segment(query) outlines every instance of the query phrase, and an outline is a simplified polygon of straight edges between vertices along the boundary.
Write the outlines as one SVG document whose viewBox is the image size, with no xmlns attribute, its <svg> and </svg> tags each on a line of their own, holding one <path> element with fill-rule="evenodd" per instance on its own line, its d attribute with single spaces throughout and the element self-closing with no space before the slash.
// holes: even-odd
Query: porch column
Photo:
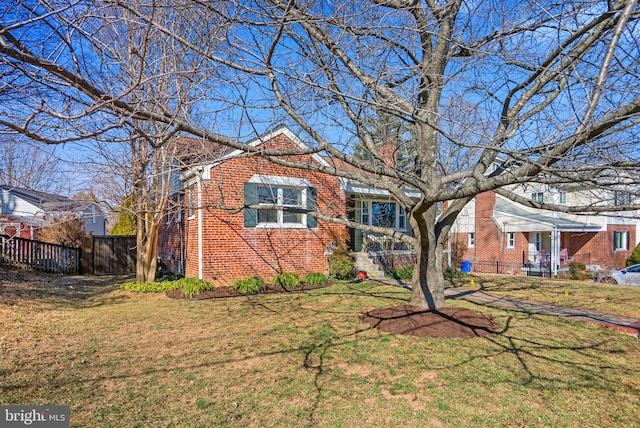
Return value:
<svg viewBox="0 0 640 428">
<path fill-rule="evenodd" d="M 554 224 L 551 236 L 551 267 L 553 276 L 557 276 L 558 272 L 558 269 L 560 261 L 560 248 L 561 244 L 560 239 L 560 234 L 556 225 Z"/>
</svg>

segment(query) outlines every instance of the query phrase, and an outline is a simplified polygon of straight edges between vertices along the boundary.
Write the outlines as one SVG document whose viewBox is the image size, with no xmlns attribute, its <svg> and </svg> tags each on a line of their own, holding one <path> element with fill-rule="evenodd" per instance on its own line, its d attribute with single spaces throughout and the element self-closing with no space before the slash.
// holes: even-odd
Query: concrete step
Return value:
<svg viewBox="0 0 640 428">
<path fill-rule="evenodd" d="M 355 265 L 357 271 L 362 271 L 366 272 L 369 278 L 384 278 L 384 271 L 376 264 L 373 261 L 368 255 L 368 254 L 363 252 L 355 253 Z"/>
</svg>

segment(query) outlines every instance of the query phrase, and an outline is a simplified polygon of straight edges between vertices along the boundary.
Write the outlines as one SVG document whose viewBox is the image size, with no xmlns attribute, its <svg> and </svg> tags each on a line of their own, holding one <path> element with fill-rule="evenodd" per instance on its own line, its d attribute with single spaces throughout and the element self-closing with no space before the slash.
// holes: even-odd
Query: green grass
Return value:
<svg viewBox="0 0 640 428">
<path fill-rule="evenodd" d="M 640 340 L 596 326 L 566 320 L 448 300 L 448 305 L 465 307 L 493 316 L 500 326 L 500 335 L 466 340 L 415 338 L 370 330 L 357 318 L 364 310 L 406 303 L 410 294 L 402 289 L 366 283 L 342 284 L 300 293 L 265 294 L 204 301 L 174 300 L 158 294 L 138 294 L 116 289 L 79 302 L 69 298 L 27 300 L 0 305 L 0 318 L 5 322 L 0 338 L 0 401 L 4 404 L 46 403 L 71 405 L 71 426 L 147 427 L 270 426 L 285 427 L 458 426 L 638 426 Z M 540 282 L 528 295 L 533 301 L 542 286 Z"/>
<path fill-rule="evenodd" d="M 570 280 L 545 279 L 532 277 L 509 276 L 503 275 L 475 275 L 452 281 L 454 286 L 477 289 L 485 291 L 492 294 L 566 306 L 586 309 L 625 316 L 640 318 L 640 287 L 609 285 L 595 282 L 591 280 L 580 281 Z M 469 283 L 473 280 L 474 284 Z"/>
</svg>

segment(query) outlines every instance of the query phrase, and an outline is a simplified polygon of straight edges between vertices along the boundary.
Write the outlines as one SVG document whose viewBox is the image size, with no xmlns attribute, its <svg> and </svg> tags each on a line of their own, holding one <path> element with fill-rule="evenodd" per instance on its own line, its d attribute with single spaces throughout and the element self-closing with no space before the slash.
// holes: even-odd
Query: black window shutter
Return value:
<svg viewBox="0 0 640 428">
<path fill-rule="evenodd" d="M 624 249 L 629 250 L 630 248 L 630 232 L 626 231 L 628 232 L 625 232 L 626 238 L 626 248 Z"/>
<path fill-rule="evenodd" d="M 246 182 L 244 185 L 244 205 L 253 205 L 257 204 L 257 184 L 253 183 Z M 244 227 L 251 228 L 256 227 L 257 223 L 257 216 L 258 210 L 256 209 L 244 208 Z"/>
<path fill-rule="evenodd" d="M 307 187 L 307 209 L 311 211 L 317 211 L 317 191 L 315 187 Z M 317 228 L 317 219 L 307 214 L 307 228 Z"/>
</svg>

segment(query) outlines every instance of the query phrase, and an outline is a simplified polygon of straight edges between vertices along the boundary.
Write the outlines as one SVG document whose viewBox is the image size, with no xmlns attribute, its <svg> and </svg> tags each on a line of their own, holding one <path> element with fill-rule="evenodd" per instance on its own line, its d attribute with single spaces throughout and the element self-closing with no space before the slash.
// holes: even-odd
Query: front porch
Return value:
<svg viewBox="0 0 640 428">
<path fill-rule="evenodd" d="M 407 244 L 387 236 L 358 230 L 352 230 L 352 250 L 356 257 L 356 269 L 368 272 L 371 270 L 378 276 L 383 272 L 391 273 L 397 270 L 416 263 L 416 258 L 415 251 Z M 372 269 L 372 264 L 375 265 L 376 269 Z"/>
</svg>

